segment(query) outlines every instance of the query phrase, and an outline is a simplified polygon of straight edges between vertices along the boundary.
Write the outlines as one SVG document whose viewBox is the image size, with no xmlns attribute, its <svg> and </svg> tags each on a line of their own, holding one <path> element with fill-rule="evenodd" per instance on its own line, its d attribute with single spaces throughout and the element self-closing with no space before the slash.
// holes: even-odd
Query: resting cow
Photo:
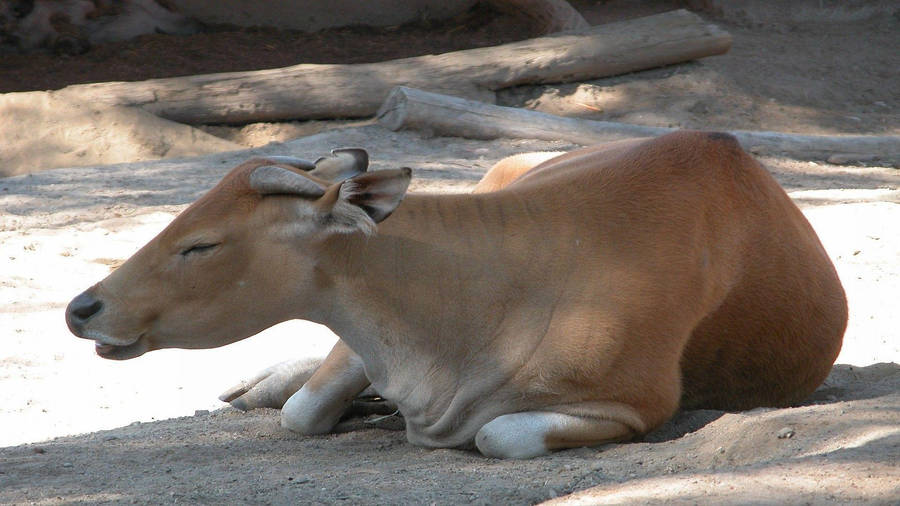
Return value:
<svg viewBox="0 0 900 506">
<path fill-rule="evenodd" d="M 823 382 L 838 354 L 847 320 L 846 300 L 836 272 L 810 225 L 773 178 L 726 133 L 679 132 L 652 139 L 639 139 L 498 164 L 472 194 L 407 194 L 410 169 L 365 172 L 367 157 L 362 150 L 341 150 L 314 165 L 288 159 L 254 159 L 237 167 L 122 266 L 69 303 L 67 321 L 74 334 L 96 341 L 96 354 L 109 359 L 129 359 L 158 348 L 214 348 L 248 337 L 278 322 L 299 318 L 324 324 L 342 338 L 312 377 L 290 364 L 266 372 L 231 395 L 246 408 L 263 398 L 283 404 L 283 425 L 307 435 L 329 431 L 359 392 L 370 386 L 400 408 L 411 443 L 435 447 L 476 447 L 487 456 L 525 458 L 558 449 L 631 439 L 661 425 L 680 407 L 737 410 L 799 403 Z"/>
</svg>

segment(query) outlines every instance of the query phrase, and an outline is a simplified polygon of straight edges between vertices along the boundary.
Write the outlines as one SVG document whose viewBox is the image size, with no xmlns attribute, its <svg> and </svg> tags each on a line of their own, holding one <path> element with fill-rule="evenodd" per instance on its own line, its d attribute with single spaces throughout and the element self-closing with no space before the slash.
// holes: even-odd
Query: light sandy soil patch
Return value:
<svg viewBox="0 0 900 506">
<path fill-rule="evenodd" d="M 201 155 L 241 149 L 243 146 L 186 125 L 166 120 L 137 108 L 103 106 L 61 97 L 44 92 L 20 93 L 0 94 L 0 146 L 0 177 L 24 174 L 47 168 L 85 166 Z"/>
<path fill-rule="evenodd" d="M 836 371 L 805 407 L 729 414 L 712 411 L 687 411 L 642 442 L 568 451 L 531 461 L 494 461 L 466 451 L 421 449 L 406 443 L 398 416 L 377 422 L 355 419 L 345 423 L 340 434 L 304 438 L 280 429 L 277 410 L 239 413 L 214 399 L 220 391 L 265 366 L 287 358 L 323 355 L 335 338 L 324 329 L 302 322 L 285 323 L 244 342 L 212 351 L 160 351 L 125 363 L 103 361 L 93 355 L 91 343 L 73 338 L 64 327 L 62 311 L 69 299 L 127 257 L 240 160 L 262 153 L 315 157 L 336 146 L 369 146 L 375 169 L 407 165 L 416 168 L 416 191 L 466 191 L 495 160 L 516 152 L 576 147 L 560 143 L 503 140 L 490 142 L 430 137 L 369 127 L 333 131 L 257 150 L 201 158 L 50 171 L 0 181 L 0 257 L 6 262 L 0 290 L 0 334 L 4 337 L 0 363 L 5 399 L 0 415 L 0 503 L 34 502 L 38 504 L 215 502 L 312 503 L 528 503 L 563 496 L 560 500 L 591 503 L 700 502 L 891 502 L 900 497 L 900 343 L 893 317 L 895 295 L 900 287 L 900 238 L 892 225 L 900 220 L 900 176 L 892 168 L 845 168 L 776 159 L 764 160 L 806 212 L 838 267 L 850 301 L 850 324 Z M 52 440 L 48 438 L 100 429 L 110 430 Z"/>
</svg>

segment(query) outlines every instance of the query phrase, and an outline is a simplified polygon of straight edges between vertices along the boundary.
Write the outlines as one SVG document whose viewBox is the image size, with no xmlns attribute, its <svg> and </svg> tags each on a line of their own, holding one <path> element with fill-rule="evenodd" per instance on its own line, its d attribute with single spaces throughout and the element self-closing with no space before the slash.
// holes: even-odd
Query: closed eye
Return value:
<svg viewBox="0 0 900 506">
<path fill-rule="evenodd" d="M 183 250 L 180 254 L 183 256 L 187 256 L 193 254 L 207 252 L 219 246 L 219 243 L 202 243 L 194 245 Z"/>
</svg>

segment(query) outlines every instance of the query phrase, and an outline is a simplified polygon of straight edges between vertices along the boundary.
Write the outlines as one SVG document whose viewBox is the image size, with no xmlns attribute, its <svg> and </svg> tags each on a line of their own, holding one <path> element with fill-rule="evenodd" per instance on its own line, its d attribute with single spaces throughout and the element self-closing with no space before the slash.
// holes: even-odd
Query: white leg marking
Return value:
<svg viewBox="0 0 900 506">
<path fill-rule="evenodd" d="M 328 433 L 339 420 L 355 398 L 368 384 L 361 358 L 354 356 L 347 367 L 340 370 L 316 388 L 313 381 L 304 384 L 302 388 L 288 399 L 282 408 L 281 421 L 282 427 L 297 433 L 308 435 Z"/>
<path fill-rule="evenodd" d="M 545 441 L 546 436 L 549 431 L 564 428 L 571 416 L 548 412 L 523 412 L 499 416 L 483 426 L 476 435 L 475 442 L 478 449 L 486 456 L 497 458 L 517 458 L 522 459 L 549 454 Z"/>
<path fill-rule="evenodd" d="M 607 442 L 624 440 L 631 437 L 637 432 L 627 423 L 615 419 L 629 419 L 633 412 L 619 408 L 618 413 L 606 411 L 605 415 L 619 415 L 608 418 L 599 418 L 538 411 L 516 413 L 500 416 L 486 424 L 476 433 L 475 442 L 477 447 L 486 456 L 498 458 L 528 458 L 548 454 L 554 450 L 583 446 L 592 446 Z M 644 424 L 636 417 L 638 428 Z"/>
</svg>

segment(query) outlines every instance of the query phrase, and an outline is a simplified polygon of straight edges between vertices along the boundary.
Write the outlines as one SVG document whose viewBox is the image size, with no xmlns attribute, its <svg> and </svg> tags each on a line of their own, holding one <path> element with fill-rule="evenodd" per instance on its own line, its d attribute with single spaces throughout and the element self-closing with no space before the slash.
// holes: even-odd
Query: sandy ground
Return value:
<svg viewBox="0 0 900 506">
<path fill-rule="evenodd" d="M 239 149 L 244 147 L 189 126 L 163 119 L 140 109 L 93 104 L 73 99 L 54 96 L 47 92 L 24 92 L 20 93 L 0 94 L 0 124 L 0 177 L 25 174 L 45 169 L 60 167 L 89 166 L 177 157 L 197 156 Z"/>
<path fill-rule="evenodd" d="M 832 375 L 803 407 L 735 413 L 696 411 L 683 413 L 641 442 L 567 451 L 530 461 L 494 461 L 466 451 L 421 449 L 407 444 L 399 418 L 347 421 L 338 434 L 301 438 L 280 428 L 277 410 L 240 413 L 215 400 L 219 392 L 268 365 L 288 358 L 323 355 L 335 338 L 326 329 L 302 322 L 287 322 L 243 342 L 212 351 L 161 350 L 125 363 L 105 361 L 94 356 L 92 343 L 74 338 L 65 327 L 62 310 L 70 299 L 128 257 L 232 167 L 254 154 L 289 154 L 314 158 L 337 146 L 366 146 L 376 168 L 413 166 L 415 191 L 466 191 L 495 160 L 522 151 L 574 149 L 571 144 L 521 140 L 478 141 L 424 137 L 414 132 L 389 132 L 373 125 L 334 130 L 346 123 L 320 122 L 209 129 L 212 133 L 249 146 L 322 130 L 326 132 L 250 150 L 195 158 L 52 170 L 0 180 L 0 429 L 0 503 L 71 504 L 122 503 L 292 503 L 521 504 L 551 500 L 579 504 L 896 503 L 900 501 L 900 339 L 896 315 L 900 278 L 900 172 L 893 168 L 832 165 L 775 158 L 761 159 L 808 216 L 836 265 L 848 295 L 851 313 L 845 344 Z M 749 0 L 715 18 L 736 36 L 731 54 L 686 65 L 564 87 L 532 87 L 508 92 L 508 103 L 570 114 L 587 109 L 590 117 L 671 126 L 888 134 L 900 132 L 897 64 L 898 20 L 882 9 L 886 2 L 850 2 L 857 10 L 834 10 L 823 20 L 814 0 L 795 13 L 780 11 L 779 3 Z M 610 1 L 585 15 L 646 14 L 667 2 Z"/>
<path fill-rule="evenodd" d="M 277 411 L 237 412 L 214 399 L 221 390 L 267 365 L 291 357 L 322 355 L 335 339 L 326 330 L 300 321 L 283 324 L 243 342 L 213 351 L 158 351 L 128 362 L 108 362 L 93 356 L 92 343 L 74 338 L 66 331 L 61 312 L 68 300 L 139 247 L 248 152 L 238 152 L 203 158 L 48 171 L 1 180 L 0 257 L 7 261 L 0 290 L 0 334 L 5 340 L 0 359 L 5 402 L 0 410 L 0 468 L 0 503 L 34 502 L 40 504 L 98 503 L 225 502 L 478 503 L 529 503 L 581 491 L 566 500 L 590 502 L 708 501 L 719 502 L 890 502 L 900 498 L 900 348 L 893 312 L 900 283 L 900 238 L 894 228 L 900 217 L 900 173 L 888 168 L 844 168 L 777 159 L 764 160 L 805 211 L 837 265 L 850 299 L 851 318 L 843 349 L 833 376 L 805 407 L 730 414 L 708 411 L 686 412 L 644 442 L 570 451 L 527 462 L 496 462 L 466 451 L 417 449 L 406 442 L 396 417 L 374 424 L 352 419 L 342 434 L 301 438 L 280 428 Z M 251 152 L 314 157 L 337 145 L 370 145 L 374 169 L 406 164 L 416 168 L 416 191 L 464 191 L 496 160 L 514 152 L 573 148 L 567 144 L 517 140 L 487 141 L 434 138 L 368 126 L 324 133 Z M 91 433 L 45 441 L 50 437 L 83 432 Z"/>
</svg>

